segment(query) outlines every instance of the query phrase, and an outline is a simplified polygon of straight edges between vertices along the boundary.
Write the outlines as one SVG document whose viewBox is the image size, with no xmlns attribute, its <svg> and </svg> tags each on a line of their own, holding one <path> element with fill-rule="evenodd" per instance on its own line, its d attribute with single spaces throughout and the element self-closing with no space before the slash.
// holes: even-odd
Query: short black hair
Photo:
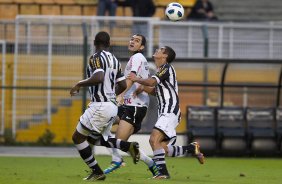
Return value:
<svg viewBox="0 0 282 184">
<path fill-rule="evenodd" d="M 100 46 L 109 47 L 110 45 L 110 36 L 107 32 L 101 31 L 102 32 L 98 32 L 95 37 L 94 44 L 96 46 Z"/>
<path fill-rule="evenodd" d="M 170 47 L 168 46 L 163 47 L 165 48 L 165 49 L 164 53 L 168 55 L 167 59 L 166 59 L 168 63 L 170 63 L 176 58 L 176 54 L 174 50 Z"/>
<path fill-rule="evenodd" d="M 144 35 L 139 34 L 135 34 L 136 36 L 140 36 L 142 38 L 141 42 L 141 46 L 142 44 L 145 48 L 146 44 L 146 39 Z"/>
</svg>

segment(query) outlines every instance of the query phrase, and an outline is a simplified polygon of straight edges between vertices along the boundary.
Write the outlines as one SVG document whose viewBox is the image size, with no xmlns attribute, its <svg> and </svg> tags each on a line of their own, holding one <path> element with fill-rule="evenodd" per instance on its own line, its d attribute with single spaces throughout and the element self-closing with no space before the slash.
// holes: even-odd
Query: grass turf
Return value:
<svg viewBox="0 0 282 184">
<path fill-rule="evenodd" d="M 209 183 L 220 184 L 280 184 L 282 179 L 282 159 L 256 158 L 207 158 L 206 163 L 203 165 L 198 164 L 197 160 L 193 158 L 167 158 L 166 160 L 171 176 L 171 180 L 149 180 L 151 175 L 144 163 L 133 164 L 131 157 L 125 157 L 126 166 L 108 175 L 105 181 L 99 183 L 110 184 L 134 184 L 155 183 L 178 184 L 184 183 L 195 184 L 205 184 Z M 55 158 L 21 157 L 0 157 L 0 183 L 7 184 L 72 184 L 89 183 L 81 179 L 87 175 L 86 171 L 87 167 L 80 158 Z M 97 156 L 96 158 L 102 168 L 107 167 L 110 161 L 110 156 Z"/>
</svg>

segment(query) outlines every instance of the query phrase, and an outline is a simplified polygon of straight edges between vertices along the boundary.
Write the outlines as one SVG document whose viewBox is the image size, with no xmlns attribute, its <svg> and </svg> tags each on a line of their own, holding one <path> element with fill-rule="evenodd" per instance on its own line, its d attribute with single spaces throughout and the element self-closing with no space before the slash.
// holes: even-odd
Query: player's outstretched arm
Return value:
<svg viewBox="0 0 282 184">
<path fill-rule="evenodd" d="M 126 77 L 129 79 L 133 81 L 134 82 L 136 82 L 143 85 L 148 86 L 155 87 L 153 86 L 157 85 L 157 80 L 154 78 L 148 77 L 150 78 L 144 79 L 138 78 L 137 76 L 133 74 L 130 74 Z"/>
<path fill-rule="evenodd" d="M 143 92 L 143 91 L 151 95 L 155 96 L 155 87 L 146 86 L 142 85 L 140 85 L 135 91 L 133 94 L 134 98 L 135 97 L 139 94 Z"/>
<path fill-rule="evenodd" d="M 145 86 L 144 87 L 144 91 L 149 94 L 155 96 L 156 95 L 155 91 L 155 87 Z"/>
</svg>

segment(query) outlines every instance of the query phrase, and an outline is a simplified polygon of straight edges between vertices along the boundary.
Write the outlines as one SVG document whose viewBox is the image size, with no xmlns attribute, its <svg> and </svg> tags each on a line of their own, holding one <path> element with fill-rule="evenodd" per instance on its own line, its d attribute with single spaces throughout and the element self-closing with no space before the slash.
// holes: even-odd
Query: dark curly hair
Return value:
<svg viewBox="0 0 282 184">
<path fill-rule="evenodd" d="M 100 46 L 109 47 L 110 45 L 110 35 L 106 32 L 102 31 L 98 33 L 97 33 L 95 37 L 94 44 L 96 46 Z"/>
</svg>

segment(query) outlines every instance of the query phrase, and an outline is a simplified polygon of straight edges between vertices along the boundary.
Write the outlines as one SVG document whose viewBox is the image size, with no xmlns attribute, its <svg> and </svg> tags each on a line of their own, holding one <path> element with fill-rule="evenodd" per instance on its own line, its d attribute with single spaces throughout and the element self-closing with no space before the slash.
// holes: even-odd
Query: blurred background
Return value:
<svg viewBox="0 0 282 184">
<path fill-rule="evenodd" d="M 281 142 L 282 132 L 281 86 L 282 78 L 282 1 L 278 0 L 267 1 L 261 0 L 211 0 L 213 18 L 205 17 L 198 18 L 192 16 L 199 0 L 153 0 L 153 11 L 145 13 L 138 0 L 126 0 L 114 1 L 114 9 L 107 10 L 108 4 L 103 8 L 103 0 L 0 0 L 0 76 L 1 80 L 0 95 L 0 145 L 72 145 L 71 137 L 80 116 L 88 103 L 88 93 L 84 90 L 79 96 L 71 98 L 68 90 L 77 81 L 85 77 L 84 70 L 88 58 L 93 52 L 93 38 L 97 32 L 103 30 L 111 34 L 111 50 L 125 66 L 129 56 L 127 45 L 130 37 L 137 32 L 146 36 L 147 40 L 146 56 L 150 62 L 152 74 L 155 70 L 151 57 L 156 47 L 167 45 L 175 49 L 178 58 L 173 64 L 177 72 L 182 119 L 177 131 L 185 144 L 196 140 L 200 142 L 204 153 L 212 155 L 254 155 L 281 156 L 282 146 Z M 185 14 L 182 21 L 172 22 L 167 20 L 164 11 L 169 2 L 179 2 L 185 7 Z M 144 121 L 140 134 L 149 135 L 157 117 L 155 97 L 151 97 L 150 109 Z"/>
</svg>

